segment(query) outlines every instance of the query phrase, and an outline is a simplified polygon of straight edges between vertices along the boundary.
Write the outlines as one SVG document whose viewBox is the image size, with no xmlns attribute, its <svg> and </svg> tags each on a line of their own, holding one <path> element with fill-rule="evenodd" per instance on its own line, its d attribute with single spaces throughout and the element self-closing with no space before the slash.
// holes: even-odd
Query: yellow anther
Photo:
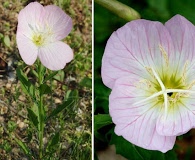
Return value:
<svg viewBox="0 0 195 160">
<path fill-rule="evenodd" d="M 163 46 L 159 44 L 159 48 L 162 54 L 167 66 L 169 65 L 169 61 L 167 53 L 163 47 Z"/>
<path fill-rule="evenodd" d="M 40 46 L 44 44 L 44 39 L 43 35 L 39 34 L 34 34 L 34 37 L 33 35 L 32 39 L 35 45 Z"/>
<path fill-rule="evenodd" d="M 184 67 L 182 74 L 182 82 L 185 86 L 186 78 L 187 66 L 188 66 L 189 62 L 190 61 L 186 61 Z"/>
<path fill-rule="evenodd" d="M 188 90 L 192 88 L 195 84 L 195 80 L 193 80 L 189 85 L 187 88 Z"/>
<path fill-rule="evenodd" d="M 149 67 L 145 67 L 148 72 L 152 77 L 156 79 L 151 68 Z"/>
<path fill-rule="evenodd" d="M 140 88 L 147 87 L 149 90 L 152 86 L 152 84 L 149 80 L 145 79 L 144 79 L 140 80 L 140 81 L 135 83 L 134 86 L 140 89 Z"/>
</svg>

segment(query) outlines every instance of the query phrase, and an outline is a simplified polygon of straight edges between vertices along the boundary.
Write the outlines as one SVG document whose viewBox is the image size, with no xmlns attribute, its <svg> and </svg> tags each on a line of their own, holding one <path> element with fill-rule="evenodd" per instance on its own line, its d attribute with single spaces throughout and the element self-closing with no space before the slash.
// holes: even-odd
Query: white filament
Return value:
<svg viewBox="0 0 195 160">
<path fill-rule="evenodd" d="M 152 72 L 159 84 L 161 88 L 161 91 L 158 92 L 144 99 L 133 104 L 134 105 L 143 104 L 143 103 L 148 101 L 154 98 L 160 96 L 158 95 L 163 95 L 164 101 L 164 118 L 168 117 L 167 116 L 168 111 L 168 107 L 169 101 L 168 103 L 168 98 L 167 94 L 170 93 L 175 93 L 173 92 L 182 93 L 188 93 L 195 94 L 195 91 L 182 89 L 166 89 L 162 81 L 158 75 L 153 68 L 151 68 Z"/>
</svg>

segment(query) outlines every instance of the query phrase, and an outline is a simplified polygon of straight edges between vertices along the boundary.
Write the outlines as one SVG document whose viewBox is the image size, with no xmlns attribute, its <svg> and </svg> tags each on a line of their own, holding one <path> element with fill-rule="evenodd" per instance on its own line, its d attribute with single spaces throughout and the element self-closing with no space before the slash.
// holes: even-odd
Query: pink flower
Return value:
<svg viewBox="0 0 195 160">
<path fill-rule="evenodd" d="M 72 21 L 70 17 L 66 14 L 58 7 L 53 5 L 49 5 L 44 7 L 40 4 L 36 2 L 28 4 L 25 8 L 20 11 L 18 18 L 18 24 L 16 38 L 19 51 L 20 54 L 25 63 L 29 65 L 32 65 L 38 57 L 44 66 L 52 70 L 58 70 L 63 69 L 65 65 L 73 59 L 73 53 L 71 48 L 66 44 L 60 41 L 67 36 L 70 32 L 72 28 Z"/>
<path fill-rule="evenodd" d="M 112 89 L 109 99 L 109 111 L 113 121 L 116 125 L 115 130 L 116 135 L 122 136 L 127 140 L 136 145 L 151 150 L 158 150 L 162 152 L 166 152 L 174 147 L 176 136 L 181 135 L 187 132 L 195 126 L 195 26 L 183 17 L 179 15 L 176 15 L 163 25 L 159 22 L 154 22 L 146 20 L 136 20 L 128 23 L 112 34 L 107 43 L 102 62 L 102 77 L 105 85 Z"/>
</svg>

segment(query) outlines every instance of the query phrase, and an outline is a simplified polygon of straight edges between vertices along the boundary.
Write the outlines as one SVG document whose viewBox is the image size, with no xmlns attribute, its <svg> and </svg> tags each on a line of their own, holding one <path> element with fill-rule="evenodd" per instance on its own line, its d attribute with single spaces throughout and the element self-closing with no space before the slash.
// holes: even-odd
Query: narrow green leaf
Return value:
<svg viewBox="0 0 195 160">
<path fill-rule="evenodd" d="M 70 106 L 74 104 L 75 100 L 68 100 L 66 101 L 65 101 L 60 105 L 55 108 L 52 112 L 46 119 L 46 121 L 47 121 L 58 114 L 59 113 L 65 109 L 65 108 Z"/>
<path fill-rule="evenodd" d="M 39 124 L 38 119 L 38 118 L 34 112 L 29 108 L 27 108 L 28 113 L 28 117 L 29 119 L 33 124 L 37 129 L 38 127 L 38 122 Z"/>
<path fill-rule="evenodd" d="M 46 84 L 41 84 L 40 88 L 39 86 L 40 93 L 41 95 L 46 94 L 48 94 L 52 92 L 50 87 Z"/>
<path fill-rule="evenodd" d="M 58 72 L 59 71 L 56 71 L 50 74 L 44 79 L 43 83 L 44 83 L 53 78 Z"/>
<path fill-rule="evenodd" d="M 68 101 L 68 99 L 70 96 L 72 91 L 71 90 L 67 90 L 67 91 L 64 97 L 66 101 L 67 99 Z"/>
<path fill-rule="evenodd" d="M 28 87 L 29 96 L 30 94 L 32 98 L 36 98 L 34 97 L 35 95 L 35 89 L 33 85 L 31 83 Z"/>
<path fill-rule="evenodd" d="M 64 75 L 65 77 L 64 72 L 65 71 L 61 70 L 57 72 L 59 73 L 55 75 L 54 78 L 59 81 L 62 82 L 64 81 Z"/>
<path fill-rule="evenodd" d="M 48 144 L 48 147 L 47 148 L 49 151 L 57 145 L 60 139 L 60 136 L 58 131 L 52 138 Z"/>
<path fill-rule="evenodd" d="M 56 107 L 46 119 L 46 121 L 50 119 L 55 116 L 62 111 L 67 107 L 74 105 L 74 104 L 78 98 L 78 91 L 76 90 L 74 90 L 68 93 L 69 94 L 69 98 L 68 96 L 67 98 L 63 103 Z"/>
<path fill-rule="evenodd" d="M 30 159 L 31 160 L 32 158 L 31 157 L 31 153 L 28 147 L 20 140 L 15 137 L 14 138 L 14 139 L 16 142 L 21 148 L 24 152 Z"/>
<path fill-rule="evenodd" d="M 34 70 L 32 68 L 32 72 L 38 79 L 38 73 Z"/>
<path fill-rule="evenodd" d="M 80 85 L 85 87 L 92 88 L 92 79 L 87 77 L 85 77 L 81 80 Z"/>
<path fill-rule="evenodd" d="M 44 155 L 44 159 L 50 160 L 50 159 L 52 156 L 59 148 L 60 135 L 59 132 L 55 133 L 54 137 L 53 135 L 49 142 L 46 148 L 46 154 Z"/>
<path fill-rule="evenodd" d="M 5 35 L 3 40 L 5 45 L 8 47 L 10 47 L 10 39 L 8 35 Z"/>
<path fill-rule="evenodd" d="M 24 73 L 21 68 L 17 68 L 16 70 L 17 76 L 21 83 L 21 85 L 23 89 L 24 92 L 33 98 L 33 101 L 35 99 L 34 96 L 35 92 L 35 88 L 34 87 L 28 79 L 26 75 Z"/>
</svg>

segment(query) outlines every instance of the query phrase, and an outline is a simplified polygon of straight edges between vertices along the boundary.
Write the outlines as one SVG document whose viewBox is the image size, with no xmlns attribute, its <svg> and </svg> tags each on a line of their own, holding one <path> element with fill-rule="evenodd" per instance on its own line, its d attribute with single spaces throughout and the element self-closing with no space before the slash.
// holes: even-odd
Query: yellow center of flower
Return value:
<svg viewBox="0 0 195 160">
<path fill-rule="evenodd" d="M 43 25 L 38 25 L 38 24 L 34 26 L 33 26 L 29 24 L 30 29 L 32 30 L 32 34 L 31 39 L 34 44 L 38 47 L 44 46 L 44 45 L 49 43 L 52 42 L 54 37 L 53 37 L 54 35 L 52 30 L 50 26 L 46 23 Z"/>
<path fill-rule="evenodd" d="M 145 79 L 140 81 L 138 85 L 135 86 L 142 89 L 144 85 L 145 87 L 146 85 L 145 89 L 147 90 L 147 98 L 141 100 L 135 103 L 134 104 L 134 105 L 143 104 L 148 101 L 153 100 L 155 99 L 157 104 L 162 104 L 164 108 L 164 118 L 166 118 L 168 110 L 172 108 L 176 103 L 181 103 L 183 99 L 190 96 L 190 94 L 195 94 L 195 91 L 191 90 L 191 88 L 195 85 L 195 81 L 193 81 L 189 84 L 186 84 L 186 73 L 188 62 L 186 62 L 184 66 L 183 71 L 180 75 L 176 75 L 174 74 L 170 75 L 168 71 L 168 70 L 172 69 L 169 66 L 169 60 L 166 52 L 162 46 L 159 46 L 161 52 L 163 56 L 165 62 L 165 66 L 162 67 L 167 68 L 166 72 L 162 74 L 157 73 L 155 69 L 151 67 L 145 67 L 145 68 L 150 75 L 152 79 Z"/>
<path fill-rule="evenodd" d="M 44 39 L 43 35 L 39 34 L 34 34 L 32 38 L 33 43 L 37 46 L 42 46 L 44 43 Z"/>
</svg>

